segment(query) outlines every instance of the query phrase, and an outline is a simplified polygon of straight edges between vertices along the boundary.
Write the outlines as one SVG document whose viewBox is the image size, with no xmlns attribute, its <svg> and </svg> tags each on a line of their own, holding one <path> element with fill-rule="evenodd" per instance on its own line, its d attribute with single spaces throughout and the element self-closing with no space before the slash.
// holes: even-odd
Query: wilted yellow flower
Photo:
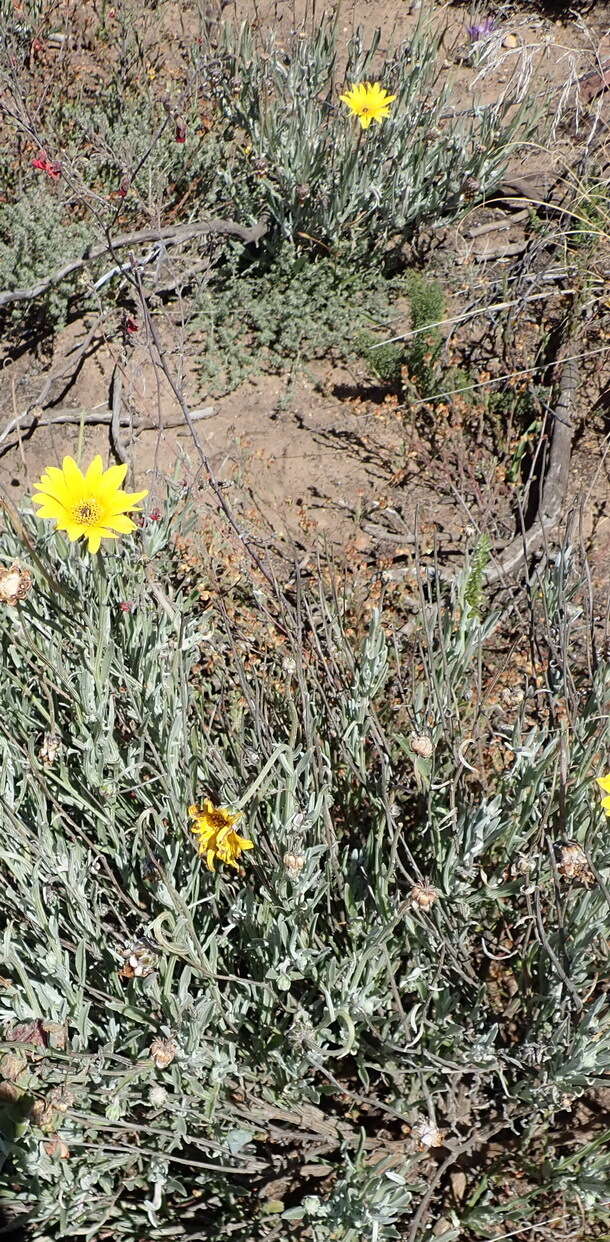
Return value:
<svg viewBox="0 0 610 1242">
<path fill-rule="evenodd" d="M 101 456 L 96 455 L 84 475 L 70 456 L 64 457 L 61 469 L 51 466 L 46 469 L 38 483 L 38 492 L 33 497 L 33 502 L 41 507 L 37 516 L 56 520 L 58 530 L 64 530 L 71 542 L 83 536 L 88 539 L 88 552 L 98 552 L 102 539 L 116 539 L 119 534 L 129 533 L 135 529 L 135 524 L 126 514 L 137 507 L 137 502 L 149 494 L 147 490 L 136 493 L 126 493 L 120 489 L 127 472 L 127 465 L 114 465 L 104 470 Z"/>
<path fill-rule="evenodd" d="M 610 773 L 606 777 L 596 778 L 599 787 L 606 796 L 602 798 L 601 805 L 607 816 L 610 817 Z"/>
<path fill-rule="evenodd" d="M 198 849 L 201 856 L 205 855 L 208 868 L 213 871 L 215 857 L 239 870 L 237 860 L 242 852 L 254 848 L 252 841 L 242 837 L 235 831 L 233 826 L 241 817 L 241 813 L 231 813 L 227 808 L 215 807 L 209 799 L 205 799 L 201 809 L 196 805 L 189 806 L 188 815 L 196 821 L 190 830 L 199 838 Z"/>
<path fill-rule="evenodd" d="M 379 124 L 390 115 L 389 105 L 396 99 L 396 95 L 391 95 L 378 83 L 372 83 L 365 82 L 354 85 L 344 94 L 339 97 L 358 118 L 363 129 L 367 129 L 374 119 Z"/>
</svg>

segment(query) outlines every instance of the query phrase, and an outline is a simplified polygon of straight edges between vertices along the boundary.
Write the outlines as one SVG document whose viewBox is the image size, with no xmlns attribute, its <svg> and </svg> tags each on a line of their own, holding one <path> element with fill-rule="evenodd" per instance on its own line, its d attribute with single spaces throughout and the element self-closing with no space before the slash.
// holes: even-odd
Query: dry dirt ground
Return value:
<svg viewBox="0 0 610 1242">
<path fill-rule="evenodd" d="M 322 360 L 289 377 L 261 375 L 220 399 L 210 399 L 197 377 L 202 344 L 196 333 L 182 328 L 173 308 L 158 322 L 168 361 L 193 410 L 209 410 L 196 424 L 200 444 L 237 518 L 253 524 L 266 536 L 284 540 L 304 559 L 322 547 L 368 561 L 382 555 L 401 565 L 412 561 L 415 524 L 425 552 L 436 540 L 451 561 L 475 530 L 490 524 L 499 542 L 514 535 L 514 495 L 485 444 L 464 422 L 459 406 L 448 403 L 433 442 L 415 410 L 400 411 L 361 366 L 351 370 Z M 164 376 L 153 362 L 144 324 L 125 344 L 117 327 L 114 337 L 92 317 L 74 322 L 58 335 L 51 353 L 6 355 L 0 407 L 0 431 L 27 408 L 41 407 L 47 420 L 62 411 L 108 411 L 116 365 L 123 368 L 122 407 L 134 422 L 120 434 L 137 479 L 150 488 L 152 502 L 161 504 L 168 476 L 196 485 L 203 511 L 212 503 L 196 445 L 183 422 L 179 406 Z M 610 121 L 610 90 L 599 90 L 592 101 L 574 82 L 585 73 L 597 73 L 610 46 L 610 6 L 596 3 L 582 14 L 559 20 L 535 10 L 506 5 L 497 18 L 503 40 L 494 69 L 483 78 L 463 60 L 471 9 L 432 4 L 431 14 L 446 25 L 444 72 L 452 84 L 456 108 L 489 101 L 503 91 L 524 49 L 534 68 L 530 89 L 564 99 L 566 83 L 573 83 L 569 119 L 556 134 L 552 151 L 537 151 L 514 165 L 513 176 L 533 175 L 534 192 L 584 144 L 595 114 Z M 598 350 L 586 364 L 578 399 L 579 424 L 567 506 L 590 549 L 597 583 L 607 582 L 610 520 L 607 516 L 609 474 L 603 392 L 608 383 L 606 329 L 590 344 Z M 458 227 L 442 231 L 433 240 L 429 264 L 449 285 L 448 315 L 459 315 L 480 288 L 483 301 L 493 280 L 509 280 L 514 251 L 523 243 L 525 223 L 504 210 L 479 206 Z M 0 442 L 0 487 L 15 501 L 30 491 L 42 466 L 75 449 L 79 430 L 75 423 L 38 427 L 28 435 L 5 434 Z M 339 24 L 346 41 L 356 25 L 382 28 L 382 46 L 408 37 L 419 15 L 409 0 L 386 3 L 343 0 Z M 289 35 L 313 7 L 283 0 L 227 5 L 226 16 L 251 17 Z M 86 456 L 110 451 L 108 424 L 86 428 Z M 470 235 L 494 220 L 502 229 Z M 140 420 L 148 421 L 149 430 L 135 429 Z"/>
</svg>

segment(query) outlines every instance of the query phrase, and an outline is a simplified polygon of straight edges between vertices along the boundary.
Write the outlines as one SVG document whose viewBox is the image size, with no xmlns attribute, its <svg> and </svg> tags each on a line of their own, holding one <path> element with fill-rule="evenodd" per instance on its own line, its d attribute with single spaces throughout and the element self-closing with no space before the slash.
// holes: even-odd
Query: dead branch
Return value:
<svg viewBox="0 0 610 1242">
<path fill-rule="evenodd" d="M 268 225 L 266 221 L 258 222 L 249 229 L 232 220 L 210 219 L 159 229 L 146 229 L 127 234 L 121 234 L 105 242 L 88 246 L 81 258 L 72 261 L 37 283 L 27 288 L 0 292 L 0 307 L 16 302 L 33 300 L 71 275 L 81 271 L 87 264 L 107 254 L 129 246 L 134 246 L 149 242 L 157 242 L 167 246 L 185 242 L 203 234 L 213 234 L 239 237 L 245 244 L 257 243 L 267 233 Z"/>
<path fill-rule="evenodd" d="M 69 424 L 80 425 L 112 425 L 113 412 L 107 408 L 95 409 L 58 408 L 52 416 L 45 417 L 42 408 L 38 406 L 31 409 L 11 420 L 0 435 L 0 446 L 13 434 L 26 435 L 35 428 Z M 168 430 L 186 426 L 185 421 L 181 415 L 165 418 L 162 423 L 154 420 L 135 417 L 131 419 L 128 413 L 121 412 L 118 423 L 119 427 L 133 426 L 134 431 L 138 433 L 149 430 Z M 197 421 L 214 416 L 217 411 L 212 405 L 191 412 L 191 421 Z M 0 448 L 0 456 L 7 450 Z"/>
<path fill-rule="evenodd" d="M 542 488 L 537 512 L 531 527 L 506 547 L 499 560 L 486 571 L 486 584 L 493 584 L 515 573 L 524 563 L 533 550 L 554 531 L 559 522 L 567 489 L 574 431 L 573 412 L 573 399 L 578 386 L 579 372 L 577 357 L 569 355 L 563 362 L 557 402 L 553 414 L 553 427 L 548 467 Z"/>
</svg>

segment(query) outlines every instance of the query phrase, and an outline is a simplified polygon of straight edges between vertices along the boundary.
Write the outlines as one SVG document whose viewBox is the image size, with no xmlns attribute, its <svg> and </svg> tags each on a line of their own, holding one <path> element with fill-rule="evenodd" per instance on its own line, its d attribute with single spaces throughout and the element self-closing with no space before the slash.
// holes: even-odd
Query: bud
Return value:
<svg viewBox="0 0 610 1242">
<path fill-rule="evenodd" d="M 32 575 L 27 569 L 23 569 L 15 563 L 9 568 L 0 568 L 0 602 L 12 606 L 16 606 L 18 602 L 24 599 L 32 587 Z"/>
<path fill-rule="evenodd" d="M 427 884 L 418 884 L 413 887 L 410 892 L 410 897 L 413 904 L 424 910 L 428 910 L 437 901 L 439 894 L 437 890 L 431 885 Z"/>
<path fill-rule="evenodd" d="M 306 859 L 304 855 L 294 853 L 287 851 L 283 856 L 283 864 L 288 875 L 292 879 L 298 878 L 305 865 Z"/>
<path fill-rule="evenodd" d="M 157 1069 L 164 1069 L 175 1059 L 177 1048 L 176 1042 L 172 1039 L 163 1039 L 157 1036 L 152 1042 L 149 1049 L 150 1055 Z"/>
<path fill-rule="evenodd" d="M 444 1132 L 440 1131 L 436 1125 L 432 1122 L 421 1119 L 412 1128 L 412 1137 L 416 1140 L 419 1151 L 443 1146 L 445 1137 Z"/>
<path fill-rule="evenodd" d="M 409 740 L 411 748 L 415 754 L 425 759 L 429 759 L 432 755 L 434 749 L 432 739 L 427 735 L 421 735 L 412 734 Z"/>
</svg>

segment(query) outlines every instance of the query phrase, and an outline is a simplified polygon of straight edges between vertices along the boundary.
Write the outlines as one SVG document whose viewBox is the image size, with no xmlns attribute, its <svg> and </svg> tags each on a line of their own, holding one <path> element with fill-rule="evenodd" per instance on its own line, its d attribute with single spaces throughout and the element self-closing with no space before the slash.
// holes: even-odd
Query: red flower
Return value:
<svg viewBox="0 0 610 1242">
<path fill-rule="evenodd" d="M 116 193 L 118 197 L 123 198 L 127 195 L 129 187 L 129 178 L 126 176 L 124 176 L 121 181 L 118 189 Z"/>
<path fill-rule="evenodd" d="M 182 144 L 186 142 L 187 134 L 187 127 L 185 122 L 181 116 L 176 119 L 175 132 L 175 141 Z"/>
<path fill-rule="evenodd" d="M 134 611 L 136 606 L 134 602 L 130 601 L 120 601 L 119 606 L 120 610 L 127 613 Z"/>
<path fill-rule="evenodd" d="M 124 328 L 125 332 L 131 335 L 137 333 L 139 330 L 139 326 L 137 320 L 131 316 L 128 316 L 124 322 Z"/>
<path fill-rule="evenodd" d="M 158 509 L 155 509 L 150 512 L 149 516 L 149 520 L 155 522 L 160 520 L 162 516 L 162 512 Z"/>
<path fill-rule="evenodd" d="M 40 150 L 38 156 L 32 160 L 32 167 L 40 170 L 44 172 L 50 177 L 55 180 L 59 178 L 61 174 L 61 164 L 54 161 L 50 161 L 44 151 Z"/>
</svg>

